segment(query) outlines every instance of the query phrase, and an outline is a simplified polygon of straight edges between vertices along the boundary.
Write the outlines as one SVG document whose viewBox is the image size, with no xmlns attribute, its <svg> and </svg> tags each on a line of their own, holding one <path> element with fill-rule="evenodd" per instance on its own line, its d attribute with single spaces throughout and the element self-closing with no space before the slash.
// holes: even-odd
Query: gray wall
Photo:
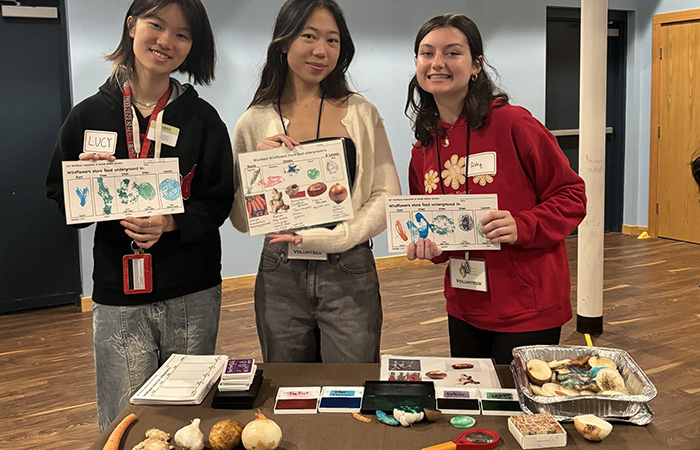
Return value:
<svg viewBox="0 0 700 450">
<path fill-rule="evenodd" d="M 403 188 L 407 193 L 407 170 L 412 140 L 409 121 L 403 114 L 407 83 L 412 74 L 414 60 L 412 50 L 415 34 L 422 23 L 432 16 L 446 12 L 464 13 L 476 21 L 484 37 L 486 58 L 499 70 L 501 84 L 511 96 L 513 103 L 526 107 L 544 123 L 545 100 L 546 6 L 579 6 L 580 2 L 573 0 L 436 0 L 430 2 L 411 0 L 341 0 L 357 50 L 350 72 L 354 88 L 376 104 L 384 118 Z M 204 0 L 217 39 L 218 61 L 217 79 L 211 87 L 197 88 L 201 95 L 216 107 L 231 132 L 252 97 L 277 11 L 283 0 Z M 649 119 L 651 64 L 651 22 L 653 14 L 700 6 L 700 0 L 609 0 L 609 9 L 630 11 L 630 40 L 628 58 L 625 190 L 623 224 L 647 226 L 649 157 Z M 68 0 L 68 15 L 73 97 L 74 104 L 93 93 L 109 74 L 110 66 L 103 59 L 103 55 L 112 51 L 118 43 L 123 20 L 129 0 Z M 255 273 L 262 239 L 240 234 L 227 223 L 222 228 L 224 252 L 223 275 L 227 277 Z M 92 294 L 92 227 L 80 232 L 84 295 Z M 385 238 L 383 234 L 375 242 L 375 254 L 379 257 L 387 255 Z"/>
</svg>

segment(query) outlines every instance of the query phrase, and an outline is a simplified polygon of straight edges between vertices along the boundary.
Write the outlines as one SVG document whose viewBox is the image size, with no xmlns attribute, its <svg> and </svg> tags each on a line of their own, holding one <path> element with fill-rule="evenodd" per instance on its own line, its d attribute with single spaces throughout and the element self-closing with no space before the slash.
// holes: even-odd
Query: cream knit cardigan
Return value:
<svg viewBox="0 0 700 450">
<path fill-rule="evenodd" d="M 385 199 L 387 195 L 399 195 L 401 191 L 397 173 L 383 121 L 376 107 L 362 96 L 354 94 L 349 97 L 347 114 L 342 121 L 356 147 L 356 180 L 351 194 L 354 214 L 354 218 L 343 222 L 332 229 L 322 228 L 313 228 L 297 231 L 303 238 L 303 242 L 297 247 L 302 250 L 311 250 L 333 253 L 343 252 L 377 235 L 386 228 Z M 284 133 L 278 114 L 271 104 L 253 106 L 242 115 L 235 127 L 233 138 L 235 200 L 230 216 L 231 221 L 238 230 L 247 232 L 246 210 L 243 196 L 241 192 L 240 174 L 238 170 L 237 153 L 256 150 L 261 141 L 266 137 Z M 286 127 L 290 120 L 284 118 Z"/>
</svg>

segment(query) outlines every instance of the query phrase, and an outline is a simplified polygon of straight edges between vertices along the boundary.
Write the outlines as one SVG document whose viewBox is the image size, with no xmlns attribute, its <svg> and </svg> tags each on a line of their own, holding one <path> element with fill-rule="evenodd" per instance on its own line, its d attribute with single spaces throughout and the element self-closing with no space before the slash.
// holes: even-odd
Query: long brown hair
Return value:
<svg viewBox="0 0 700 450">
<path fill-rule="evenodd" d="M 339 99 L 354 93 L 349 89 L 346 77 L 346 72 L 354 56 L 355 48 L 342 11 L 337 3 L 333 0 L 288 0 L 279 11 L 274 27 L 272 40 L 268 46 L 266 61 L 261 73 L 260 83 L 249 106 L 275 101 L 281 96 L 285 84 L 288 67 L 283 49 L 288 47 L 291 42 L 298 37 L 312 13 L 319 8 L 327 9 L 334 16 L 340 35 L 340 54 L 335 68 L 320 84 L 322 92 L 329 98 Z"/>
<path fill-rule="evenodd" d="M 427 34 L 437 28 L 452 27 L 459 29 L 467 38 L 472 60 L 481 62 L 483 69 L 478 75 L 476 80 L 470 80 L 467 94 L 465 98 L 462 112 L 470 126 L 474 129 L 480 129 L 486 122 L 490 106 L 495 99 L 499 100 L 496 107 L 504 105 L 508 102 L 508 94 L 496 88 L 486 71 L 486 66 L 491 67 L 483 58 L 483 42 L 479 31 L 476 25 L 472 20 L 461 14 L 444 14 L 432 18 L 423 24 L 416 37 L 414 45 L 414 53 L 417 58 L 420 44 Z M 433 95 L 427 92 L 420 87 L 415 74 L 409 83 L 405 114 L 412 119 L 415 138 L 423 146 L 429 145 L 433 138 L 433 134 L 439 130 L 437 126 L 439 115 L 438 109 Z"/>
<path fill-rule="evenodd" d="M 115 80 L 121 85 L 132 77 L 135 69 L 135 57 L 133 49 L 133 39 L 130 35 L 131 27 L 135 26 L 137 20 L 154 16 L 171 4 L 176 4 L 181 7 L 188 21 L 192 39 L 192 46 L 186 60 L 175 70 L 188 74 L 196 84 L 204 84 L 209 85 L 214 78 L 215 56 L 215 47 L 213 34 L 206 11 L 200 0 L 134 0 L 126 13 L 121 40 L 116 50 L 104 58 L 113 62 L 111 78 Z M 129 22 L 129 17 L 133 19 Z"/>
<path fill-rule="evenodd" d="M 691 163 L 691 171 L 694 179 L 700 191 L 700 150 L 697 150 L 693 156 L 693 158 L 694 158 Z"/>
</svg>

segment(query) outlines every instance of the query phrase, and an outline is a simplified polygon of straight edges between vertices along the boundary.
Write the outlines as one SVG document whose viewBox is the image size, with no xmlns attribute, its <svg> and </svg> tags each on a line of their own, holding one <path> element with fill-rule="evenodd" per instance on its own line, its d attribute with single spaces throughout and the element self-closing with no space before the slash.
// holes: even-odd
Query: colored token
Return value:
<svg viewBox="0 0 700 450">
<path fill-rule="evenodd" d="M 469 428 L 475 425 L 476 421 L 473 417 L 469 416 L 458 415 L 451 418 L 450 423 L 453 427 L 458 428 Z"/>
</svg>

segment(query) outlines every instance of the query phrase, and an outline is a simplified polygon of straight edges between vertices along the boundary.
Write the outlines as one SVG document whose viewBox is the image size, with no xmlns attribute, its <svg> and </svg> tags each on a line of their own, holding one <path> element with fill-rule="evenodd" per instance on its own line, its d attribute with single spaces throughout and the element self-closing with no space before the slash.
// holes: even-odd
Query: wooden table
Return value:
<svg viewBox="0 0 700 450">
<path fill-rule="evenodd" d="M 286 386 L 363 385 L 364 381 L 379 379 L 379 364 L 259 364 L 264 371 L 264 381 L 255 405 L 269 418 L 274 419 L 282 429 L 283 439 L 280 449 L 289 450 L 326 450 L 419 449 L 455 439 L 463 431 L 452 427 L 448 422 L 449 416 L 444 416 L 436 423 L 422 422 L 410 428 L 388 426 L 380 423 L 372 415 L 372 423 L 366 424 L 355 420 L 348 414 L 275 415 L 272 410 L 278 387 Z M 200 427 L 206 438 L 212 425 L 220 419 L 233 418 L 245 424 L 253 419 L 253 410 L 224 410 L 210 408 L 214 389 L 200 406 L 127 406 L 90 450 L 101 450 L 111 431 L 122 418 L 133 412 L 140 418 L 128 430 L 119 449 L 129 450 L 144 438 L 147 428 L 156 427 L 172 434 L 195 418 L 201 418 Z M 584 440 L 575 430 L 572 422 L 562 424 L 568 433 L 567 448 L 607 448 L 619 450 L 658 449 L 664 448 L 663 438 L 654 425 L 640 426 L 623 423 L 613 423 L 613 432 L 603 442 L 595 444 Z M 497 449 L 517 449 L 521 448 L 508 430 L 507 417 L 477 415 L 475 427 L 492 429 L 500 435 L 501 442 Z M 513 379 L 508 366 L 498 366 L 499 377 L 504 387 L 513 387 Z"/>
</svg>

